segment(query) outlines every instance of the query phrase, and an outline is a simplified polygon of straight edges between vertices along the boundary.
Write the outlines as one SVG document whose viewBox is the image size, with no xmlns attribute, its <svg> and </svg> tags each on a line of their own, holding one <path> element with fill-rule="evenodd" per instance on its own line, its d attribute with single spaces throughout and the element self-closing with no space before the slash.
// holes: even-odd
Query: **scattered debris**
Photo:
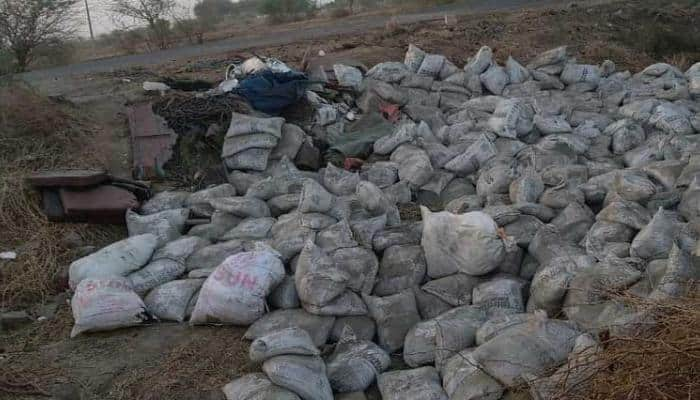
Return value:
<svg viewBox="0 0 700 400">
<path fill-rule="evenodd" d="M 131 151 L 133 162 L 132 166 L 134 178 L 141 180 L 157 177 L 166 177 L 164 166 L 172 156 L 172 149 L 177 139 L 177 135 L 167 125 L 166 121 L 161 117 L 155 114 L 151 103 L 142 103 L 128 108 L 127 112 L 131 137 Z"/>
<path fill-rule="evenodd" d="M 167 84 L 160 82 L 151 82 L 147 81 L 143 83 L 143 89 L 148 92 L 155 91 L 159 92 L 162 94 L 170 90 L 171 88 Z"/>
<path fill-rule="evenodd" d="M 32 319 L 26 311 L 10 311 L 6 312 L 0 312 L 0 331 L 7 331 L 15 329 L 32 322 Z"/>
</svg>

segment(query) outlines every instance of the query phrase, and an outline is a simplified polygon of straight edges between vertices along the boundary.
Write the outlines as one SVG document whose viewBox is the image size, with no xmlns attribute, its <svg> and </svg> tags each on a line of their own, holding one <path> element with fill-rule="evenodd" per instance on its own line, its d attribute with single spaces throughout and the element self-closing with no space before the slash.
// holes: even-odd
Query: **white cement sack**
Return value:
<svg viewBox="0 0 700 400">
<path fill-rule="evenodd" d="M 369 314 L 374 320 L 377 326 L 378 344 L 388 352 L 393 352 L 399 349 L 403 346 L 406 333 L 416 324 L 420 321 L 414 294 L 411 290 L 407 290 L 398 294 L 385 297 L 375 297 L 363 295 L 363 299 L 369 310 Z"/>
<path fill-rule="evenodd" d="M 547 117 L 539 115 L 535 115 L 533 120 L 534 124 L 542 134 L 547 135 L 567 133 L 572 133 L 572 128 L 564 116 L 551 116 Z"/>
<path fill-rule="evenodd" d="M 144 234 L 154 234 L 157 238 L 157 246 L 159 247 L 180 237 L 184 229 L 189 213 L 189 209 L 175 209 L 164 211 L 154 214 L 142 216 L 130 210 L 126 212 L 126 219 L 129 236 L 136 236 Z"/>
<path fill-rule="evenodd" d="M 363 77 L 362 72 L 358 69 L 354 67 L 341 64 L 334 64 L 333 68 L 337 79 L 340 86 L 346 87 L 350 87 L 356 91 L 359 91 L 362 85 Z"/>
<path fill-rule="evenodd" d="M 230 170 L 237 170 L 256 171 L 263 172 L 267 167 L 269 158 L 272 152 L 272 150 L 268 148 L 252 148 L 227 157 L 223 159 L 225 165 Z"/>
<path fill-rule="evenodd" d="M 421 246 L 393 246 L 386 249 L 383 254 L 376 278 L 376 283 L 374 286 L 373 294 L 377 296 L 385 296 L 395 294 L 400 292 L 417 286 L 424 280 L 426 269 L 426 263 Z"/>
<path fill-rule="evenodd" d="M 498 227 L 491 217 L 481 212 L 474 212 L 461 215 L 455 215 L 447 212 L 435 213 L 430 212 L 427 208 L 421 207 L 423 223 L 423 234 L 421 242 L 427 262 L 427 274 L 433 278 L 437 278 L 461 272 L 471 275 L 483 275 L 495 270 L 505 257 L 504 245 L 497 232 Z"/>
<path fill-rule="evenodd" d="M 635 237 L 630 246 L 630 255 L 648 260 L 664 259 L 667 258 L 681 227 L 679 221 L 670 212 L 660 208 L 647 226 L 642 229 Z"/>
<path fill-rule="evenodd" d="M 236 379 L 226 385 L 222 389 L 227 400 L 300 400 L 299 396 L 292 392 L 279 386 L 275 385 L 269 380 L 265 374 L 261 373 L 252 373 Z"/>
<path fill-rule="evenodd" d="M 169 243 L 155 252 L 150 263 L 127 276 L 132 285 L 133 290 L 141 295 L 143 295 L 151 289 L 162 284 L 173 280 L 182 275 L 186 272 L 186 259 L 193 253 L 209 244 L 207 240 L 192 236 L 187 236 Z"/>
<path fill-rule="evenodd" d="M 282 127 L 285 122 L 284 118 L 259 118 L 234 112 L 232 114 L 232 118 L 230 126 L 225 137 L 231 137 L 259 133 L 265 133 L 280 138 Z"/>
<path fill-rule="evenodd" d="M 306 304 L 319 307 L 323 307 L 338 297 L 346 290 L 347 284 L 350 278 L 347 273 L 338 269 L 330 256 L 314 243 L 309 240 L 304 247 L 299 257 L 295 274 L 295 281 L 298 294 L 301 301 Z"/>
<path fill-rule="evenodd" d="M 289 328 L 273 332 L 255 339 L 250 346 L 249 355 L 252 362 L 262 362 L 275 356 L 286 355 L 319 356 L 320 352 L 313 342 L 309 334 L 303 329 L 296 327 Z"/>
<path fill-rule="evenodd" d="M 379 267 L 379 262 L 376 255 L 372 250 L 360 246 L 356 247 L 344 248 L 334 251 L 331 256 L 337 268 L 345 272 L 349 277 L 347 284 L 348 289 L 358 293 L 370 294 L 375 284 L 377 274 Z"/>
<path fill-rule="evenodd" d="M 219 198 L 236 196 L 236 191 L 235 187 L 229 184 L 220 185 L 201 190 L 190 194 L 186 200 L 184 206 L 189 207 L 193 207 L 203 205 L 208 205 L 211 200 Z"/>
<path fill-rule="evenodd" d="M 418 75 L 431 77 L 435 78 L 439 77 L 440 71 L 441 71 L 446 60 L 444 56 L 432 54 L 427 54 L 424 58 L 418 71 L 417 70 Z"/>
<path fill-rule="evenodd" d="M 382 137 L 375 141 L 373 148 L 374 152 L 381 155 L 387 155 L 391 153 L 402 144 L 410 142 L 417 136 L 417 125 L 413 123 L 405 123 L 398 126 L 391 135 Z"/>
<path fill-rule="evenodd" d="M 480 284 L 474 288 L 473 295 L 473 305 L 483 310 L 491 312 L 498 309 L 514 312 L 524 312 L 525 308 L 523 296 L 524 283 L 512 278 L 496 278 Z"/>
<path fill-rule="evenodd" d="M 649 123 L 655 126 L 670 135 L 688 135 L 694 133 L 694 130 L 687 115 L 685 115 L 682 109 L 673 103 L 663 103 L 657 107 L 649 119 Z"/>
<path fill-rule="evenodd" d="M 488 128 L 501 137 L 513 139 L 528 134 L 533 128 L 533 121 L 534 111 L 531 106 L 519 99 L 504 99 L 499 101 L 495 109 L 492 117 L 488 119 Z"/>
<path fill-rule="evenodd" d="M 480 75 L 481 81 L 485 88 L 495 95 L 501 95 L 504 89 L 509 82 L 508 75 L 503 67 L 493 64 L 487 71 Z"/>
<path fill-rule="evenodd" d="M 378 377 L 378 384 L 383 400 L 447 400 L 448 398 L 441 385 L 439 374 L 435 368 L 431 366 L 408 370 L 387 372 L 382 374 Z"/>
<path fill-rule="evenodd" d="M 181 191 L 164 191 L 156 194 L 142 205 L 139 210 L 142 215 L 148 215 L 167 210 L 183 208 L 187 199 L 192 193 Z"/>
<path fill-rule="evenodd" d="M 350 328 L 346 328 L 332 355 L 327 359 L 327 370 L 330 383 L 334 391 L 339 393 L 360 392 L 365 391 L 375 380 L 377 376 L 389 367 L 391 360 L 389 355 L 376 344 L 368 340 L 358 340 Z"/>
<path fill-rule="evenodd" d="M 530 79 L 530 75 L 529 71 L 509 55 L 505 68 L 509 78 L 510 84 L 517 84 L 522 83 Z"/>
<path fill-rule="evenodd" d="M 408 144 L 404 144 L 394 151 L 391 156 L 390 160 L 399 164 L 399 177 L 401 181 L 406 181 L 413 187 L 421 187 L 430 181 L 433 175 L 434 171 L 431 161 L 427 153 L 421 148 Z"/>
<path fill-rule="evenodd" d="M 530 313 L 520 313 L 516 314 L 506 313 L 498 313 L 490 318 L 477 329 L 475 340 L 476 346 L 479 346 L 485 343 L 504 332 L 511 327 L 525 323 L 535 318 L 536 314 Z"/>
<path fill-rule="evenodd" d="M 255 197 L 228 197 L 226 198 L 214 199 L 210 201 L 211 206 L 218 210 L 232 214 L 242 218 L 257 218 L 270 217 L 271 214 L 267 203 Z"/>
<path fill-rule="evenodd" d="M 280 309 L 290 309 L 299 308 L 300 304 L 295 284 L 293 275 L 287 275 L 277 288 L 272 292 L 268 298 L 269 303 L 273 308 Z"/>
<path fill-rule="evenodd" d="M 256 133 L 226 138 L 222 148 L 221 157 L 224 158 L 229 157 L 247 150 L 258 148 L 259 149 L 272 149 L 278 144 L 279 138 L 269 134 Z"/>
<path fill-rule="evenodd" d="M 462 175 L 468 175 L 475 172 L 489 160 L 494 157 L 495 157 L 498 152 L 493 142 L 485 135 L 483 135 L 475 142 L 468 147 L 464 152 L 445 164 L 445 169 Z"/>
<path fill-rule="evenodd" d="M 465 72 L 471 73 L 472 74 L 479 75 L 488 69 L 492 65 L 493 61 L 493 53 L 491 48 L 487 46 L 483 46 L 464 68 Z"/>
<path fill-rule="evenodd" d="M 601 73 L 600 68 L 594 65 L 572 64 L 567 64 L 561 74 L 561 80 L 568 85 L 581 84 L 585 84 L 589 86 L 591 90 L 595 89 L 598 85 L 601 79 Z"/>
<path fill-rule="evenodd" d="M 350 195 L 355 192 L 355 188 L 361 180 L 359 174 L 347 171 L 343 169 L 335 167 L 332 163 L 328 163 L 322 175 L 322 183 L 330 192 L 338 196 L 345 196 Z"/>
<path fill-rule="evenodd" d="M 524 374 L 539 375 L 562 364 L 570 353 L 580 332 L 573 328 L 571 324 L 565 321 L 549 320 L 544 316 L 540 314 L 540 320 L 515 326 L 480 346 L 472 354 L 474 359 L 483 369 L 486 373 L 508 387 L 512 387 L 522 383 Z"/>
<path fill-rule="evenodd" d="M 426 56 L 425 52 L 413 44 L 409 44 L 408 52 L 406 53 L 404 63 L 412 73 L 417 73 L 424 60 Z"/>
<path fill-rule="evenodd" d="M 482 278 L 472 276 L 460 273 L 441 278 L 432 280 L 424 284 L 421 289 L 427 293 L 436 296 L 446 303 L 454 307 L 471 304 L 472 300 L 472 291 L 475 286 L 482 282 Z"/>
<path fill-rule="evenodd" d="M 266 312 L 266 298 L 270 293 L 285 277 L 285 270 L 282 261 L 273 253 L 262 251 L 253 251 L 234 255 L 225 260 L 204 283 L 191 319 L 191 324 L 220 323 L 242 325 L 248 325 L 259 319 Z"/>
<path fill-rule="evenodd" d="M 505 388 L 499 383 L 483 371 L 471 355 L 473 350 L 469 349 L 457 353 L 447 360 L 441 369 L 442 381 L 445 390 L 450 399 L 471 400 L 497 400 L 501 399 Z"/>
<path fill-rule="evenodd" d="M 533 400 L 547 400 L 556 398 L 563 394 L 574 396 L 580 396 L 585 397 L 586 390 L 585 385 L 599 370 L 605 367 L 597 354 L 603 350 L 601 345 L 589 334 L 583 334 L 576 339 L 573 349 L 568 358 L 567 363 L 555 371 L 555 373 L 547 377 L 529 377 L 530 393 L 532 396 Z"/>
<path fill-rule="evenodd" d="M 128 281 L 119 277 L 108 278 L 88 278 L 81 280 L 76 289 L 71 304 L 75 324 L 71 332 L 71 337 L 87 332 L 105 331 L 137 325 L 148 319 L 145 306 L 141 299 L 132 289 Z"/>
<path fill-rule="evenodd" d="M 152 234 L 145 234 L 143 235 L 133 236 L 124 240 L 114 243 L 92 254 L 77 260 L 72 263 L 69 268 L 69 286 L 74 290 L 83 279 L 92 278 L 123 277 L 145 265 L 151 257 L 158 244 L 158 237 Z"/>
<path fill-rule="evenodd" d="M 272 382 L 295 393 L 304 400 L 333 400 L 333 394 L 326 373 L 326 367 L 324 362 L 320 357 L 308 356 L 284 355 L 271 358 L 265 361 L 262 368 Z"/>
<path fill-rule="evenodd" d="M 253 340 L 276 331 L 292 327 L 298 327 L 306 331 L 312 338 L 314 344 L 318 347 L 323 346 L 327 341 L 335 321 L 335 317 L 321 316 L 313 315 L 302 309 L 290 309 L 286 310 L 277 310 L 265 315 L 253 324 L 246 332 L 244 336 L 245 339 Z"/>
<path fill-rule="evenodd" d="M 357 293 L 347 290 L 326 304 L 322 306 L 304 303 L 302 305 L 306 311 L 315 315 L 344 317 L 349 316 L 360 316 L 367 315 L 368 310 L 366 305 Z"/>
<path fill-rule="evenodd" d="M 159 319 L 172 321 L 183 322 L 186 317 L 186 312 L 190 301 L 203 284 L 204 279 L 185 279 L 168 282 L 157 287 L 150 291 L 144 299 L 144 302 L 149 312 Z"/>
<path fill-rule="evenodd" d="M 566 61 L 567 55 L 567 50 L 566 46 L 562 46 L 544 52 L 535 57 L 527 66 L 528 69 L 535 69 L 550 65 L 562 63 L 562 62 Z"/>
</svg>

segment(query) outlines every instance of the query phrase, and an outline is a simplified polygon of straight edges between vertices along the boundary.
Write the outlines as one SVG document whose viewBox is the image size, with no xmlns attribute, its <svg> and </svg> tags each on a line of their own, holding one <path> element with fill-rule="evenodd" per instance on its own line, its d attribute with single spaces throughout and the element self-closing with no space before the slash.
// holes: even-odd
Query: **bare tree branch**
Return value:
<svg viewBox="0 0 700 400">
<path fill-rule="evenodd" d="M 18 72 L 24 71 L 33 59 L 34 51 L 39 46 L 63 40 L 75 34 L 76 26 L 75 15 L 77 11 L 74 7 L 79 0 L 0 0 L 0 45 L 5 46 L 11 50 L 15 58 Z"/>
<path fill-rule="evenodd" d="M 160 49 L 168 47 L 168 40 L 170 25 L 168 18 L 172 17 L 177 5 L 176 0 L 111 0 L 109 3 L 109 8 L 112 13 L 119 18 L 127 18 L 138 24 L 143 24 L 147 26 L 153 39 Z"/>
</svg>

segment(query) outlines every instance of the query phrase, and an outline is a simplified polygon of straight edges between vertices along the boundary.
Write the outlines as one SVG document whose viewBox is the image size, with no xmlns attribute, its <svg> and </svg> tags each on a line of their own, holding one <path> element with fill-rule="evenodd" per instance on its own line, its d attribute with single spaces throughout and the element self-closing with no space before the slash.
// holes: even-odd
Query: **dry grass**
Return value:
<svg viewBox="0 0 700 400">
<path fill-rule="evenodd" d="M 700 311 L 700 296 L 696 291 L 694 296 L 682 299 L 658 302 L 635 298 L 625 297 L 623 301 L 650 316 L 657 323 L 653 329 L 640 329 L 636 332 L 627 336 L 615 336 L 603 341 L 604 349 L 594 361 L 596 370 L 591 379 L 582 387 L 576 388 L 577 394 L 570 393 L 561 396 L 562 399 L 575 400 L 619 400 L 696 399 L 700 398 Z"/>
<path fill-rule="evenodd" d="M 221 387 L 235 378 L 253 371 L 255 366 L 248 360 L 248 351 L 249 343 L 241 339 L 246 329 L 231 327 L 198 327 L 198 331 L 189 341 L 174 348 L 162 359 L 150 366 L 135 370 L 114 386 L 110 394 L 110 398 L 142 400 L 160 400 L 167 394 L 179 393 L 178 398 L 189 398 L 190 393 L 193 399 L 206 398 L 203 394 L 214 391 L 219 392 Z"/>
<path fill-rule="evenodd" d="M 25 184 L 24 179 L 28 173 L 44 169 L 99 166 L 95 153 L 91 150 L 87 125 L 73 115 L 78 113 L 68 105 L 58 104 L 40 96 L 18 83 L 3 83 L 0 87 L 0 211 L 0 223 L 3 227 L 3 233 L 0 237 L 0 250 L 13 250 L 19 255 L 15 261 L 0 261 L 0 309 L 15 308 L 42 301 L 63 288 L 57 280 L 62 270 L 74 257 L 73 251 L 65 239 L 68 235 L 80 238 L 80 242 L 92 245 L 106 244 L 120 234 L 114 229 L 49 223 L 41 211 L 39 195 Z"/>
</svg>

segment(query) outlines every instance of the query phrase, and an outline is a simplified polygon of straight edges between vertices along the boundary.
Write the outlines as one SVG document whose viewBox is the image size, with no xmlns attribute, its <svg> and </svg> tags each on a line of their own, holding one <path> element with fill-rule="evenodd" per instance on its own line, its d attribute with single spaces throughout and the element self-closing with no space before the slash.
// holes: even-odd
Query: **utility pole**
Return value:
<svg viewBox="0 0 700 400">
<path fill-rule="evenodd" d="M 94 40 L 94 36 L 92 24 L 89 7 L 88 0 L 84 0 L 88 23 L 91 40 L 95 41 Z"/>
</svg>

